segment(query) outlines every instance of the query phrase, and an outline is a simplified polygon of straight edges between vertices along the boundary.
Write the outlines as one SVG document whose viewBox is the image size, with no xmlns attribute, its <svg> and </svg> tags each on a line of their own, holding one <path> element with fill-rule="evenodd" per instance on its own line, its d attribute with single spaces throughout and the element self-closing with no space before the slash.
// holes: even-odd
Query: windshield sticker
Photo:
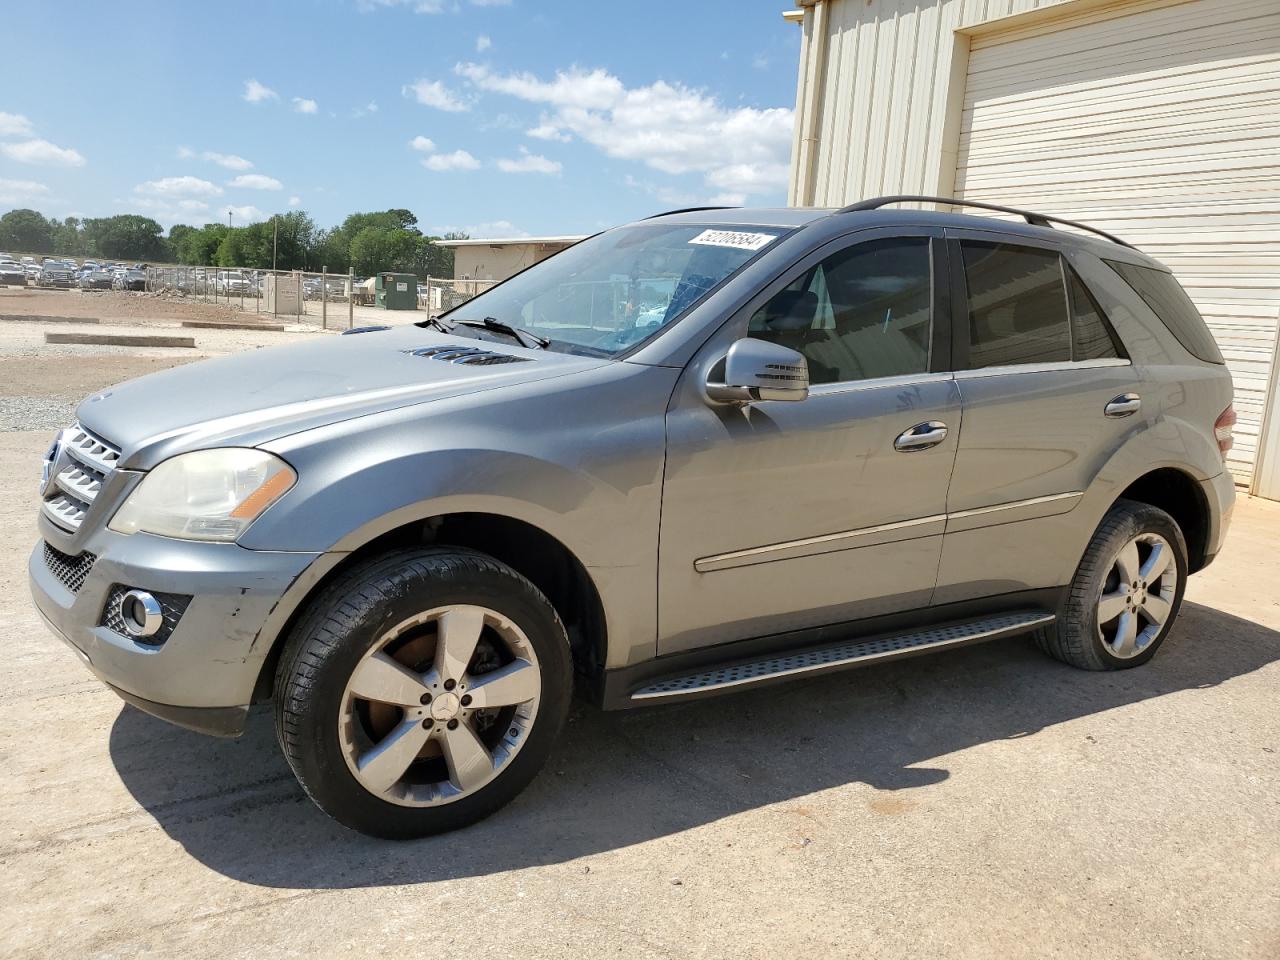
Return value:
<svg viewBox="0 0 1280 960">
<path fill-rule="evenodd" d="M 777 237 L 773 234 L 709 229 L 689 240 L 690 244 L 710 245 L 756 251 L 767 245 Z"/>
</svg>

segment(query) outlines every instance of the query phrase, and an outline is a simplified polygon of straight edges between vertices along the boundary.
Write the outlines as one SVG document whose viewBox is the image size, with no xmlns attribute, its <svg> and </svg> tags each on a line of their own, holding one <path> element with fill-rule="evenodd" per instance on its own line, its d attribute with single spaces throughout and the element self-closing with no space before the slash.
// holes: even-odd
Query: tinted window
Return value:
<svg viewBox="0 0 1280 960">
<path fill-rule="evenodd" d="M 754 313 L 749 322 L 750 336 L 784 345 L 803 354 L 808 361 L 810 380 L 816 384 L 884 377 L 924 372 L 928 369 L 931 332 L 931 280 L 929 239 L 921 237 L 868 241 L 843 250 L 811 268 Z"/>
<path fill-rule="evenodd" d="M 1073 342 L 1073 359 L 1077 361 L 1120 357 L 1127 356 L 1099 306 L 1075 272 L 1069 266 L 1066 270 L 1070 295 L 1071 319 Z"/>
<path fill-rule="evenodd" d="M 961 245 L 968 288 L 970 329 L 970 368 L 1016 364 L 1071 361 L 1071 346 L 1066 297 L 1059 255 L 1052 251 L 1006 244 L 964 241 Z"/>
<path fill-rule="evenodd" d="M 1145 267 L 1105 260 L 1139 295 L 1185 348 L 1193 355 L 1204 361 L 1219 364 L 1225 363 L 1216 343 L 1194 304 L 1171 274 Z"/>
</svg>

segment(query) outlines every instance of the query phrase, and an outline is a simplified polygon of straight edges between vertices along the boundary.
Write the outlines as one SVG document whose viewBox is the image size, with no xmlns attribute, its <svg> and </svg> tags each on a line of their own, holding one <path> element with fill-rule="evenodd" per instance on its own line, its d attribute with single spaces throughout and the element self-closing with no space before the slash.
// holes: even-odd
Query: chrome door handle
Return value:
<svg viewBox="0 0 1280 960">
<path fill-rule="evenodd" d="M 946 439 L 948 429 L 945 423 L 938 421 L 928 421 L 916 425 L 901 433 L 894 441 L 894 449 L 901 452 L 912 452 L 929 448 L 938 445 Z"/>
<path fill-rule="evenodd" d="M 1140 409 L 1141 403 L 1139 395 L 1135 393 L 1127 393 L 1111 400 L 1104 408 L 1104 415 L 1111 418 L 1121 418 L 1130 416 Z"/>
</svg>

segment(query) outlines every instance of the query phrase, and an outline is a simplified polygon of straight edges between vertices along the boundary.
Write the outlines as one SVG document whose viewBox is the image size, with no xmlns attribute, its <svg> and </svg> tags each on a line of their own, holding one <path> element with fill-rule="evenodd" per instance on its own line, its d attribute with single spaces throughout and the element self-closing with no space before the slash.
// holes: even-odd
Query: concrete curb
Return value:
<svg viewBox="0 0 1280 960">
<path fill-rule="evenodd" d="M 153 347 L 166 347 L 195 348 L 195 337 L 83 333 L 65 333 L 45 332 L 45 340 L 46 344 L 78 344 Z"/>
<path fill-rule="evenodd" d="M 180 321 L 183 328 L 196 328 L 242 330 L 257 331 L 284 332 L 285 324 L 269 323 L 246 323 L 233 321 L 201 320 Z"/>
<path fill-rule="evenodd" d="M 29 322 L 72 323 L 97 325 L 101 322 L 99 318 L 84 318 L 57 316 L 14 314 L 0 314 L 0 321 Z"/>
</svg>

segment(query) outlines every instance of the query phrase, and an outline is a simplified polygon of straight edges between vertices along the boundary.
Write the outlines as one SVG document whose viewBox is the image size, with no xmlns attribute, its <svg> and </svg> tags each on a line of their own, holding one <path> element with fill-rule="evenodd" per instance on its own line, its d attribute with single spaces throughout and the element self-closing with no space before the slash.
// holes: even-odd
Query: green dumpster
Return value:
<svg viewBox="0 0 1280 960">
<path fill-rule="evenodd" d="M 417 277 L 410 273 L 389 273 L 377 273 L 375 284 L 376 306 L 388 310 L 417 310 Z"/>
</svg>

